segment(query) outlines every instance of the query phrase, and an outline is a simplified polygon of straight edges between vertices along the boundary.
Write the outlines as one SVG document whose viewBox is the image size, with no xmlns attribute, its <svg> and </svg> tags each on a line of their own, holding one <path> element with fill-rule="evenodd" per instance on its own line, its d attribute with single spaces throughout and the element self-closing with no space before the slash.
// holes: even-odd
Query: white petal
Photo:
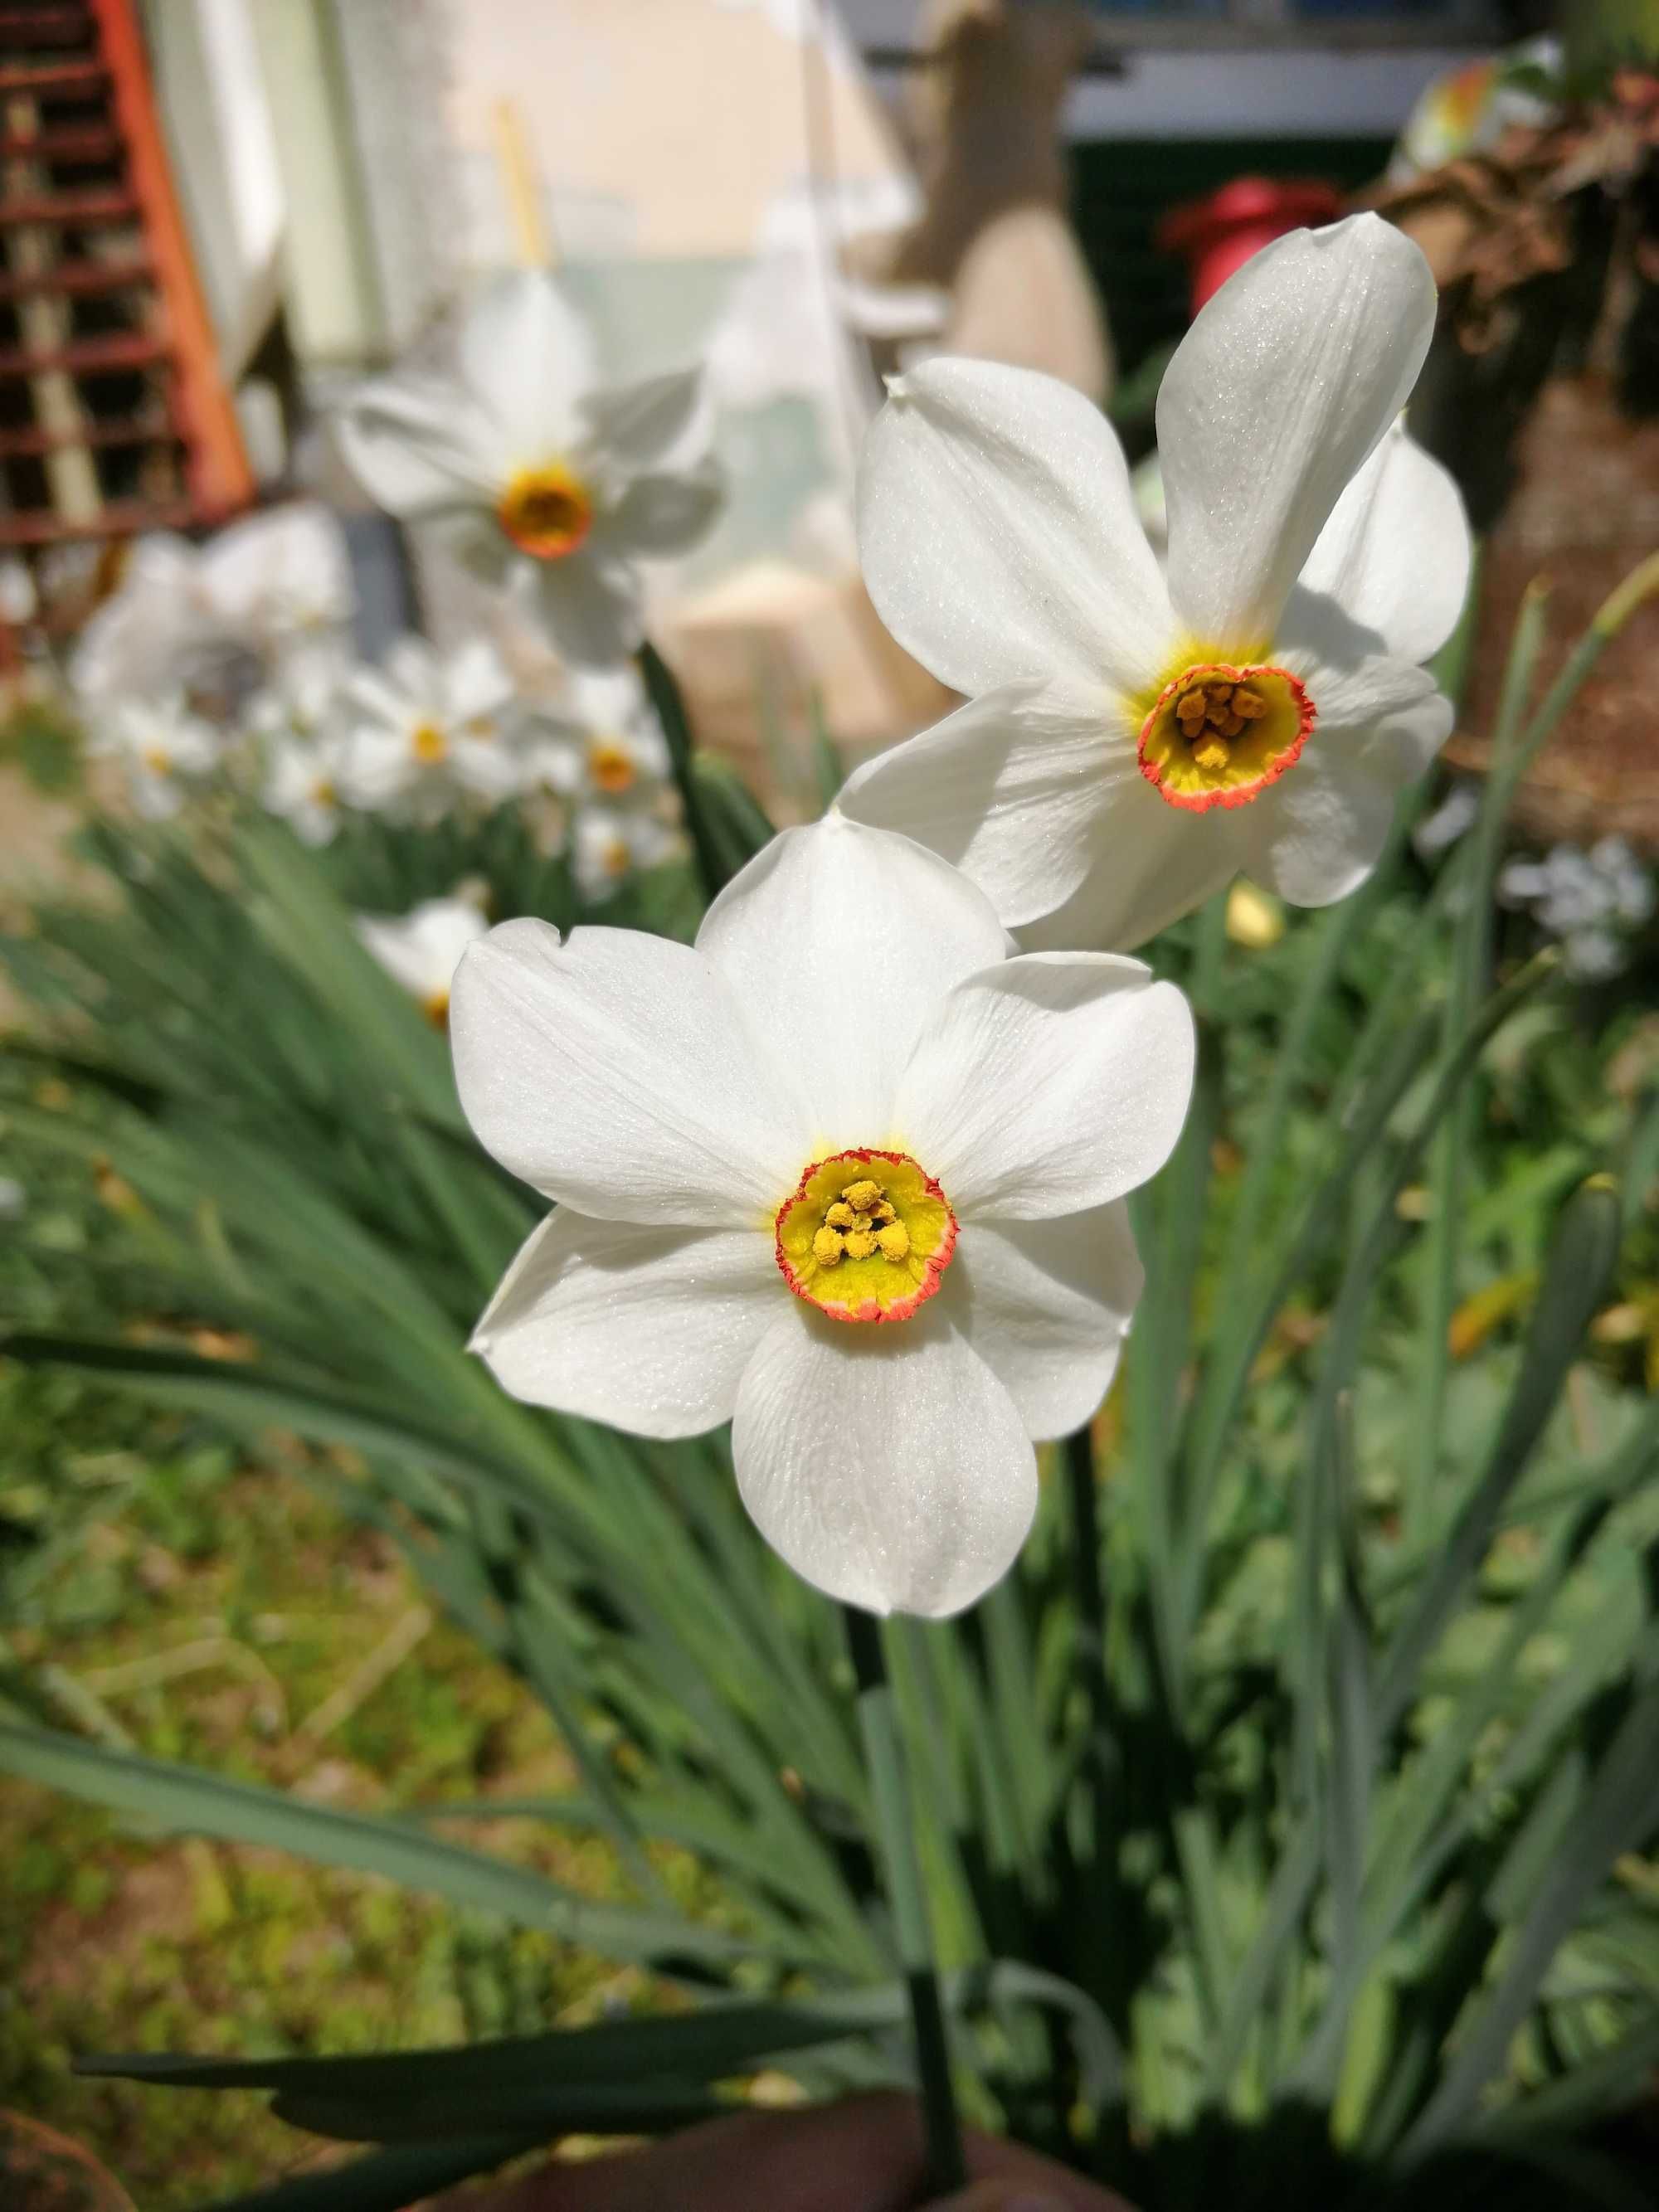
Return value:
<svg viewBox="0 0 1659 2212">
<path fill-rule="evenodd" d="M 866 585 L 883 621 L 900 642 L 944 682 L 970 694 L 1024 678 L 1054 678 L 1088 695 L 1143 690 L 1165 660 L 1174 630 L 1164 586 L 1136 514 L 1121 449 L 1106 418 L 1075 389 L 1032 370 L 946 357 L 928 362 L 899 379 L 866 437 L 858 492 L 860 553 Z"/>
<path fill-rule="evenodd" d="M 732 1437 L 739 1492 L 763 1534 L 799 1574 L 831 1595 L 877 1613 L 899 1610 L 938 1619 L 969 1606 L 1010 1567 L 1028 1531 L 1038 1498 L 1034 1453 L 1009 1394 L 957 1329 L 927 1312 L 890 1327 L 836 1323 L 798 1304 L 772 1326 L 742 1376 Z"/>
<path fill-rule="evenodd" d="M 1472 544 L 1462 499 L 1449 472 L 1398 428 L 1389 433 L 1340 497 L 1298 579 L 1303 588 L 1333 599 L 1346 614 L 1370 634 L 1371 647 L 1408 662 L 1425 662 L 1450 635 L 1462 611 L 1468 586 Z"/>
<path fill-rule="evenodd" d="M 348 404 L 333 427 L 346 465 L 371 499 L 390 514 L 411 518 L 454 512 L 459 508 L 493 504 L 501 479 L 504 458 L 489 428 L 454 388 L 429 380 L 387 379 L 368 386 Z"/>
<path fill-rule="evenodd" d="M 1270 641 L 1287 594 L 1343 491 L 1401 408 L 1419 370 L 1433 328 L 1437 291 L 1418 246 L 1378 217 L 1364 214 L 1317 232 L 1295 231 L 1254 256 L 1204 307 L 1165 373 L 1157 404 L 1158 443 L 1169 514 L 1169 591 L 1179 616 L 1207 647 L 1232 655 L 1260 649 Z"/>
<path fill-rule="evenodd" d="M 480 1140 L 511 1171 L 554 1199 L 605 1218 L 759 1228 L 796 1182 L 805 1160 L 787 1110 L 752 1048 L 734 997 L 708 960 L 690 948 L 637 932 L 580 928 L 563 945 L 551 926 L 526 919 L 502 924 L 467 953 L 456 976 L 449 1017 L 457 1080 L 464 1109 Z"/>
<path fill-rule="evenodd" d="M 1006 938 L 984 895 L 933 854 L 902 838 L 847 820 L 833 812 L 816 824 L 782 832 L 729 884 L 710 908 L 697 934 L 697 946 L 733 991 L 753 1033 L 765 1041 L 771 1065 L 796 1089 L 804 1121 L 821 1152 L 884 1142 L 890 1134 L 895 1091 L 915 1039 L 951 985 L 1003 956 Z"/>
<path fill-rule="evenodd" d="M 587 327 L 550 278 L 540 271 L 520 271 L 495 279 L 469 308 L 459 340 L 459 356 L 463 381 L 499 427 L 513 461 L 522 465 L 566 454 L 580 434 L 583 402 L 593 381 L 592 343 Z"/>
<path fill-rule="evenodd" d="M 448 717 L 465 722 L 495 714 L 514 696 L 513 678 L 492 642 L 477 637 L 464 644 L 442 667 L 439 679 Z"/>
<path fill-rule="evenodd" d="M 949 1316 L 1010 1392 L 1028 1434 L 1039 1439 L 1066 1436 L 1091 1419 L 1110 1383 L 1144 1279 L 1125 1205 L 1116 1201 L 1052 1220 L 972 1224 L 963 1230 L 943 1286 L 942 1299 Z"/>
<path fill-rule="evenodd" d="M 1170 806 L 1141 778 L 1115 789 L 1096 824 L 1093 863 L 1076 892 L 1057 910 L 1020 929 L 1021 946 L 1034 951 L 1085 948 L 1129 951 L 1205 902 L 1238 871 L 1242 846 L 1235 812 L 1218 808 L 1201 814 Z"/>
<path fill-rule="evenodd" d="M 1154 980 L 1142 963 L 1108 953 L 1024 954 L 959 983 L 917 1042 L 900 1087 L 896 1119 L 900 1142 L 940 1183 L 960 1218 L 1039 1219 L 1097 1206 L 1139 1185 L 1164 1164 L 1180 1133 L 1191 1091 L 1194 1048 L 1191 1013 L 1179 989 Z"/>
<path fill-rule="evenodd" d="M 666 1438 L 696 1435 L 731 1418 L 740 1377 L 763 1334 L 787 1297 L 768 1235 L 755 1230 L 708 1231 L 598 1220 L 562 1207 L 538 1226 L 525 1243 L 478 1324 L 471 1342 L 502 1386 L 518 1398 L 644 1435 Z"/>
<path fill-rule="evenodd" d="M 545 623 L 556 648 L 567 659 L 578 665 L 611 665 L 630 656 L 644 636 L 639 581 L 632 568 L 622 562 L 605 563 L 586 552 L 569 555 L 562 560 L 533 563 L 532 587 L 538 610 Z"/>
<path fill-rule="evenodd" d="M 654 376 L 625 387 L 589 394 L 585 409 L 592 442 L 605 457 L 620 462 L 630 473 L 658 464 L 692 428 L 704 386 L 702 371 L 696 368 Z"/>
<path fill-rule="evenodd" d="M 1313 736 L 1295 767 L 1241 814 L 1241 866 L 1288 901 L 1311 908 L 1332 903 L 1354 890 L 1373 871 L 1388 838 L 1399 788 L 1421 774 L 1452 727 L 1452 709 L 1425 670 L 1376 655 L 1342 676 L 1319 672 L 1310 681 L 1322 709 Z"/>
<path fill-rule="evenodd" d="M 903 834 L 926 844 L 970 877 L 990 897 L 1004 923 L 1012 927 L 1053 910 L 1075 890 L 1090 866 L 1100 807 L 1112 785 L 1139 776 L 1133 750 L 1110 743 L 1098 715 L 1071 710 L 1030 684 L 1000 687 L 965 705 L 928 730 L 855 769 L 838 797 L 838 807 L 854 819 Z"/>
<path fill-rule="evenodd" d="M 706 533 L 720 508 L 724 495 L 724 481 L 712 462 L 696 473 L 642 475 L 633 480 L 617 505 L 605 516 L 596 535 L 601 553 L 621 556 L 665 556 L 684 551 Z"/>
</svg>

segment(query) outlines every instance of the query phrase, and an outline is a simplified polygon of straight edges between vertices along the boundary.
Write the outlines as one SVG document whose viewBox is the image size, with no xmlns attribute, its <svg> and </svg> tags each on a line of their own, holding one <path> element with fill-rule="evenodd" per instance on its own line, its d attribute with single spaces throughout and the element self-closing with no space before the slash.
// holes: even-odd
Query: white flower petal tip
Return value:
<svg viewBox="0 0 1659 2212">
<path fill-rule="evenodd" d="M 1011 1396 L 966 1340 L 945 1322 L 913 1321 L 901 1352 L 888 1332 L 849 1329 L 811 1315 L 788 1312 L 774 1323 L 742 1376 L 732 1442 L 740 1494 L 763 1535 L 796 1571 L 829 1595 L 872 1612 L 946 1618 L 974 1604 L 1012 1565 L 1029 1530 L 1038 1498 L 1035 1453 Z"/>
<path fill-rule="evenodd" d="M 776 1273 L 770 1243 L 760 1231 L 707 1231 L 598 1220 L 561 1208 L 532 1233 L 473 1332 L 469 1348 L 483 1358 L 502 1387 L 519 1398 L 662 1439 L 700 1434 L 732 1418 L 742 1372 L 776 1311 Z"/>
<path fill-rule="evenodd" d="M 1154 980 L 1142 963 L 1117 955 L 1038 953 L 1018 956 L 958 985 L 917 1044 L 896 1102 L 896 1125 L 915 1157 L 925 1161 L 966 1218 L 1030 1219 L 1073 1213 L 1121 1196 L 1155 1174 L 1175 1146 L 1190 1099 L 1196 1045 L 1190 1007 L 1178 988 Z"/>
<path fill-rule="evenodd" d="M 1124 454 L 1107 419 L 1076 389 L 1033 370 L 942 356 L 908 372 L 902 399 L 883 407 L 870 427 L 860 462 L 857 504 L 860 562 L 872 601 L 892 635 L 941 680 L 969 695 L 1035 677 L 1105 714 L 1109 688 L 1140 689 L 1164 659 L 1176 634 L 1164 581 L 1136 514 Z"/>
<path fill-rule="evenodd" d="M 562 942 L 551 925 L 524 919 L 499 926 L 469 952 L 454 977 L 449 1030 L 461 1103 L 477 1134 L 503 1165 L 550 1198 L 602 1218 L 708 1226 L 756 1226 L 769 1217 L 800 1169 L 795 1119 L 765 1060 L 757 1054 L 738 999 L 706 957 L 689 947 L 635 932 L 580 928 Z"/>
<path fill-rule="evenodd" d="M 1345 488 L 1400 412 L 1421 368 L 1436 319 L 1437 290 L 1421 250 L 1381 219 L 1367 214 L 1316 232 L 1293 231 L 1247 261 L 1201 310 L 1165 372 L 1156 410 L 1168 514 L 1169 589 L 1178 615 L 1194 636 L 1235 648 L 1218 658 L 1261 657 L 1254 648 L 1273 634 L 1291 588 Z"/>
</svg>

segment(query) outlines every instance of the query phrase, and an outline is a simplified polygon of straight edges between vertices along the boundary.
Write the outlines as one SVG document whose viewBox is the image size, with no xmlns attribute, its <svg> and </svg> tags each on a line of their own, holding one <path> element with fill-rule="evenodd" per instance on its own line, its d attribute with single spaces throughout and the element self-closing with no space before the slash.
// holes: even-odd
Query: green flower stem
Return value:
<svg viewBox="0 0 1659 2212">
<path fill-rule="evenodd" d="M 842 1611 L 856 1683 L 859 1721 L 878 1826 L 889 1899 L 908 1993 L 927 2142 L 927 2197 L 950 2193 L 965 2185 L 966 2173 L 927 1901 L 917 1851 L 898 1723 L 878 1620 L 848 1606 Z"/>
<path fill-rule="evenodd" d="M 648 640 L 641 644 L 636 658 L 639 671 L 663 729 L 669 750 L 673 777 L 679 793 L 686 830 L 692 846 L 696 866 L 706 901 L 712 902 L 728 877 L 697 780 L 693 757 L 694 740 L 680 686 L 669 666 Z"/>
</svg>

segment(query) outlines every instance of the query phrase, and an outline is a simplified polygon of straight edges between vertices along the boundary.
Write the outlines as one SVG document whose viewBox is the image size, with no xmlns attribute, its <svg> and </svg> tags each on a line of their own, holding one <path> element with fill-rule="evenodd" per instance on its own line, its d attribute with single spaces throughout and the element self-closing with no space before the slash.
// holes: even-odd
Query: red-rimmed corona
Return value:
<svg viewBox="0 0 1659 2212">
<path fill-rule="evenodd" d="M 775 1218 L 776 1263 L 793 1292 L 834 1320 L 859 1323 L 893 1322 L 908 1319 L 936 1292 L 955 1251 L 959 1230 L 957 1218 L 938 1182 L 907 1153 L 873 1148 L 851 1148 L 811 1164 Z"/>
<path fill-rule="evenodd" d="M 1297 762 L 1316 720 L 1316 708 L 1300 678 L 1278 665 L 1215 663 L 1188 665 L 1161 689 L 1141 727 L 1138 751 L 1141 774 L 1169 805 L 1194 811 L 1247 805 Z"/>
</svg>

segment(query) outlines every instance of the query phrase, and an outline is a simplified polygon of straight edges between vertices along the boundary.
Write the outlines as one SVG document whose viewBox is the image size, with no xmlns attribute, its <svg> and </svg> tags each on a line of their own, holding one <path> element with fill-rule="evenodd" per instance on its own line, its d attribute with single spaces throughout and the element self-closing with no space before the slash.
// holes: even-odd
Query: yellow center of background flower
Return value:
<svg viewBox="0 0 1659 2212">
<path fill-rule="evenodd" d="M 906 1319 L 934 1293 L 954 1251 L 958 1230 L 955 1217 L 939 1186 L 907 1154 L 858 1148 L 836 1154 L 807 1167 L 796 1190 L 777 1212 L 775 1249 L 778 1265 L 792 1291 L 832 1318 L 852 1322 L 890 1322 Z"/>
<path fill-rule="evenodd" d="M 611 795 L 619 795 L 630 788 L 635 780 L 635 767 L 631 755 L 619 742 L 599 738 L 592 743 L 588 752 L 589 773 L 596 787 Z"/>
<path fill-rule="evenodd" d="M 584 485 L 563 464 L 556 463 L 518 471 L 509 482 L 498 503 L 498 518 L 504 533 L 523 551 L 537 560 L 550 561 L 562 558 L 576 550 L 588 536 L 593 520 L 592 501 Z"/>
<path fill-rule="evenodd" d="M 414 727 L 410 736 L 410 746 L 416 759 L 424 764 L 435 765 L 446 758 L 448 749 L 447 739 L 442 729 L 434 723 L 423 722 Z"/>
<path fill-rule="evenodd" d="M 1296 762 L 1313 726 L 1317 711 L 1298 679 L 1284 670 L 1267 665 L 1233 665 L 1218 663 L 1188 665 L 1160 690 L 1144 722 L 1138 747 L 1141 772 L 1169 804 L 1192 811 L 1248 805 Z"/>
</svg>

